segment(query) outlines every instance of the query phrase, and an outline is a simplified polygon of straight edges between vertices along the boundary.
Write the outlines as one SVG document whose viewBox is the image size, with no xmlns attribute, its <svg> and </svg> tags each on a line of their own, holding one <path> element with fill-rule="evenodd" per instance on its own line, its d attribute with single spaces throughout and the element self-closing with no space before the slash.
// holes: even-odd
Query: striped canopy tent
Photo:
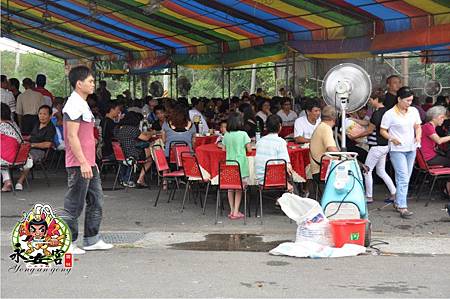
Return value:
<svg viewBox="0 0 450 299">
<path fill-rule="evenodd" d="M 69 65 L 82 61 L 94 62 L 123 71 L 132 70 L 139 71 L 176 64 L 197 68 L 228 67 L 284 59 L 291 49 L 311 58 L 344 58 L 410 50 L 428 51 L 450 46 L 450 0 L 444 0 L 224 0 L 53 0 L 1 0 L 2 18 L 1 35 L 65 59 Z"/>
</svg>

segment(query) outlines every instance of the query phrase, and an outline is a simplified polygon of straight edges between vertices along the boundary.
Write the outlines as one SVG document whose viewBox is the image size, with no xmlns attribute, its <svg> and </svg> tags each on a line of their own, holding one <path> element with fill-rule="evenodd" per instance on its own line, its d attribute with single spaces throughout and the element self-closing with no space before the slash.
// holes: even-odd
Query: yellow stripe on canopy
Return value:
<svg viewBox="0 0 450 299">
<path fill-rule="evenodd" d="M 239 40 L 239 43 L 242 49 L 243 48 L 250 47 L 251 45 L 250 41 L 249 41 L 247 36 L 241 35 L 227 29 L 223 28 L 217 28 L 217 25 L 214 25 L 199 21 L 192 18 L 188 18 L 164 7 L 160 9 L 160 12 L 171 16 L 184 21 L 198 26 L 205 27 L 209 29 L 212 29 L 217 32 L 224 35 L 231 37 L 232 39 Z"/>
<path fill-rule="evenodd" d="M 120 39 L 112 37 L 113 38 L 103 36 L 100 34 L 94 32 L 90 32 L 83 28 L 74 25 L 74 23 L 69 23 L 67 20 L 59 18 L 53 15 L 51 17 L 51 21 L 56 24 L 55 29 L 62 28 L 67 29 L 71 31 L 76 32 L 82 35 L 91 37 L 98 40 L 105 42 L 113 43 L 128 48 L 132 50 L 142 50 L 147 48 L 144 46 L 136 46 L 129 42 L 125 41 L 121 41 Z M 13 2 L 9 2 L 9 6 L 23 10 L 23 13 L 34 17 L 38 19 L 42 19 L 42 13 L 34 7 L 33 8 Z M 34 29 L 30 29 L 30 33 L 34 30 L 41 30 L 39 27 Z M 4 2 L 4 0 L 1 1 Z"/>
<path fill-rule="evenodd" d="M 413 6 L 414 6 L 431 14 L 437 14 L 435 15 L 434 16 L 434 24 L 436 25 L 441 24 L 445 24 L 450 23 L 450 8 L 431 0 L 403 0 Z"/>
<path fill-rule="evenodd" d="M 309 11 L 304 9 L 299 8 L 281 1 L 254 0 L 254 1 L 271 8 L 282 12 L 290 15 L 299 16 L 299 17 L 317 25 L 328 28 L 335 27 L 341 27 L 340 30 L 334 30 L 332 38 L 344 38 L 344 31 L 341 24 L 326 18 L 316 15 Z"/>
<path fill-rule="evenodd" d="M 156 34 L 160 34 L 162 37 L 170 39 L 169 37 L 175 35 L 175 33 L 153 25 L 119 12 L 115 12 L 109 8 L 101 7 L 103 6 L 98 6 L 97 9 L 106 15 L 115 17 L 134 25 L 129 25 L 131 26 L 135 25 L 141 27 L 136 29 L 141 30 L 147 30 L 152 32 Z M 172 39 L 178 40 L 186 43 L 191 46 L 198 45 L 202 45 L 202 43 L 182 35 L 178 35 Z M 83 0 L 74 0 L 72 1 L 80 5 L 88 6 L 90 2 Z M 147 0 L 142 2 L 148 2 Z"/>
</svg>

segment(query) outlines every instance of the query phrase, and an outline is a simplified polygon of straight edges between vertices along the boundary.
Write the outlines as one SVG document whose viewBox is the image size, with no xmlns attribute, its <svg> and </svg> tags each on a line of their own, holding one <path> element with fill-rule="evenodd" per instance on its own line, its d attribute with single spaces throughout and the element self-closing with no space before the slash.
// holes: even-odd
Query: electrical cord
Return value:
<svg viewBox="0 0 450 299">
<path fill-rule="evenodd" d="M 376 240 L 371 240 L 369 248 L 373 249 L 378 253 L 376 254 L 380 254 L 381 253 L 381 249 L 375 246 L 384 245 L 389 245 L 389 242 L 387 242 L 382 240 L 378 240 L 374 239 Z"/>
</svg>

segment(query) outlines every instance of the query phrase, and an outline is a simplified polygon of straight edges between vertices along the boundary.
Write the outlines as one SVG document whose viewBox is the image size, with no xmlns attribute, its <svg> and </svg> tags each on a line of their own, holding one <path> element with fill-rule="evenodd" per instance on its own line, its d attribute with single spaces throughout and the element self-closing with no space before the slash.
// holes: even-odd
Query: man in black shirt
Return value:
<svg viewBox="0 0 450 299">
<path fill-rule="evenodd" d="M 397 91 L 402 87 L 402 83 L 400 77 L 397 75 L 390 75 L 386 80 L 387 88 L 387 92 L 385 96 L 384 103 L 384 108 L 385 106 L 387 111 L 388 110 L 392 108 L 397 104 L 398 100 L 397 95 Z"/>
<path fill-rule="evenodd" d="M 106 117 L 101 121 L 100 125 L 102 129 L 102 138 L 103 142 L 102 153 L 102 159 L 113 160 L 115 159 L 113 150 L 112 145 L 112 140 L 114 136 L 114 129 L 116 126 L 115 118 L 116 120 L 121 112 L 121 106 L 118 101 L 109 101 L 107 104 Z"/>
<path fill-rule="evenodd" d="M 35 162 L 42 161 L 44 158 L 47 150 L 53 146 L 53 142 L 56 132 L 55 128 L 51 121 L 52 108 L 47 105 L 42 105 L 38 111 L 39 123 L 32 130 L 30 134 L 30 140 L 31 146 L 30 155 L 34 163 Z M 16 190 L 23 190 L 23 183 L 27 176 L 31 168 L 24 168 L 20 177 L 17 182 L 16 187 L 15 185 Z"/>
</svg>

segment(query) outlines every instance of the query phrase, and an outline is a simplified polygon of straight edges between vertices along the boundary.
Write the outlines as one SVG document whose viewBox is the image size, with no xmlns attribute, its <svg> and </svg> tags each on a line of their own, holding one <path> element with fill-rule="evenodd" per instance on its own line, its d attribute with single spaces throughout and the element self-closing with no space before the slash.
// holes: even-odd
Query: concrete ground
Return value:
<svg viewBox="0 0 450 299">
<path fill-rule="evenodd" d="M 178 192 L 174 201 L 167 203 L 167 193 L 163 193 L 157 207 L 153 207 L 157 190 L 140 189 L 105 191 L 104 218 L 101 229 L 105 239 L 115 243 L 116 247 L 109 252 L 90 252 L 82 256 L 78 256 L 70 273 L 29 273 L 16 268 L 8 256 L 12 253 L 10 242 L 10 232 L 22 213 L 38 202 L 50 203 L 54 208 L 62 207 L 66 184 L 65 171 L 51 172 L 51 188 L 47 187 L 42 178 L 38 177 L 31 182 L 32 191 L 1 195 L 1 297 L 234 297 L 447 297 L 450 292 L 450 268 L 450 218 L 443 209 L 445 202 L 437 198 L 424 208 L 425 198 L 420 201 L 410 200 L 409 207 L 416 214 L 410 220 L 401 219 L 391 206 L 384 207 L 384 187 L 376 186 L 376 202 L 370 205 L 370 219 L 373 224 L 373 247 L 364 255 L 350 258 L 328 259 L 301 259 L 273 256 L 266 252 L 282 241 L 295 239 L 296 225 L 274 208 L 269 199 L 265 201 L 264 225 L 259 225 L 259 218 L 249 218 L 247 225 L 220 216 L 220 223 L 214 226 L 214 211 L 215 193 L 208 198 L 206 215 L 202 215 L 199 204 L 188 202 L 184 211 L 180 213 L 182 192 Z M 104 183 L 105 187 L 112 185 L 110 177 Z M 255 195 L 250 195 L 250 199 L 256 200 Z"/>
</svg>

